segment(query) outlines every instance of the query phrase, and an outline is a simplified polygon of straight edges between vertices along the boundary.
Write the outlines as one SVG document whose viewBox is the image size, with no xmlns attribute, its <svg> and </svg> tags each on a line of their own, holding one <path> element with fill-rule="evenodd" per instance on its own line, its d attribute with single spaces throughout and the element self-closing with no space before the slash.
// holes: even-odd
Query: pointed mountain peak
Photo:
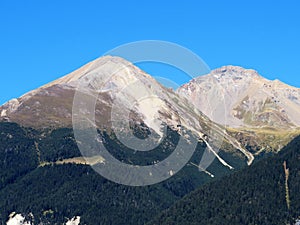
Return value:
<svg viewBox="0 0 300 225">
<path fill-rule="evenodd" d="M 117 70 L 126 69 L 127 67 L 127 72 L 133 74 L 137 74 L 141 73 L 141 70 L 133 65 L 132 63 L 120 57 L 107 55 L 96 59 L 84 65 L 78 69 L 68 74 L 61 78 L 43 86 L 42 87 L 42 88 L 46 88 L 55 85 L 59 84 L 60 85 L 65 85 L 76 86 L 78 82 L 84 78 L 85 77 L 93 73 L 98 73 L 99 76 L 106 74 L 107 75 L 110 73 L 116 72 Z"/>
<path fill-rule="evenodd" d="M 138 83 L 142 86 L 150 86 L 159 90 L 161 88 L 154 78 L 144 72 L 135 66 L 130 62 L 122 58 L 113 56 L 103 56 L 89 63 L 70 73 L 39 88 L 31 91 L 16 99 L 10 101 L 0 107 L 0 120 L 13 121 L 26 126 L 37 127 L 45 126 L 46 128 L 50 123 L 54 126 L 70 126 L 71 122 L 72 108 L 74 94 L 79 86 L 77 85 L 82 85 L 87 88 L 95 90 L 100 94 L 105 106 L 109 105 L 111 98 L 125 87 L 133 83 Z"/>
</svg>

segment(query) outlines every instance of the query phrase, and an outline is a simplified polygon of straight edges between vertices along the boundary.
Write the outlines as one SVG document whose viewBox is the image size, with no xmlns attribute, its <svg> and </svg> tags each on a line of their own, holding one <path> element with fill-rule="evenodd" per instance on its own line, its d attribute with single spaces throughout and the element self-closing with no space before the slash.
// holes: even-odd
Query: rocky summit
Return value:
<svg viewBox="0 0 300 225">
<path fill-rule="evenodd" d="M 178 93 L 187 98 L 200 110 L 215 122 L 232 127 L 250 127 L 254 128 L 269 127 L 282 129 L 299 127 L 300 123 L 300 89 L 287 85 L 277 80 L 272 81 L 266 79 L 259 75 L 257 71 L 236 66 L 226 66 L 213 70 L 210 74 L 196 78 L 179 88 Z"/>
</svg>

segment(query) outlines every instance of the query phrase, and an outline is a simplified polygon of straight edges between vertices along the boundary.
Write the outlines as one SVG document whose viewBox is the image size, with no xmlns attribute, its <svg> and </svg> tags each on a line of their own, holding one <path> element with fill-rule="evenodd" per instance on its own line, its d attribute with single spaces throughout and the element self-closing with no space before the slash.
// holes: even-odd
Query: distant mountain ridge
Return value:
<svg viewBox="0 0 300 225">
<path fill-rule="evenodd" d="M 215 122 L 232 127 L 250 127 L 254 128 L 265 127 L 270 127 L 282 129 L 300 127 L 300 89 L 292 87 L 277 80 L 271 81 L 266 79 L 259 75 L 257 71 L 236 66 L 225 66 L 212 71 L 207 75 L 198 77 L 179 88 L 178 93 L 189 99 L 194 105 Z"/>
</svg>

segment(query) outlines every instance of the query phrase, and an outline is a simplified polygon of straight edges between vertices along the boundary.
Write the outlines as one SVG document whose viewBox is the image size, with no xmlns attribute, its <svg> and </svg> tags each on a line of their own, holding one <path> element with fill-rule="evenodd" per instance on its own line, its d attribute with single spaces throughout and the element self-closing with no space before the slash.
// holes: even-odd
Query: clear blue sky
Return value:
<svg viewBox="0 0 300 225">
<path fill-rule="evenodd" d="M 300 88 L 300 74 L 299 70 L 300 60 L 300 1 L 258 1 L 202 0 L 172 1 L 168 0 L 134 1 L 112 1 L 54 0 L 50 1 L 32 0 L 23 1 L 3 0 L 0 3 L 0 42 L 1 88 L 0 105 L 8 100 L 40 86 L 70 72 L 84 64 L 100 56 L 109 50 L 119 45 L 133 41 L 155 39 L 174 42 L 189 48 L 200 56 L 213 69 L 227 64 L 237 65 L 258 70 L 260 74 L 269 79 L 279 79 Z"/>
</svg>

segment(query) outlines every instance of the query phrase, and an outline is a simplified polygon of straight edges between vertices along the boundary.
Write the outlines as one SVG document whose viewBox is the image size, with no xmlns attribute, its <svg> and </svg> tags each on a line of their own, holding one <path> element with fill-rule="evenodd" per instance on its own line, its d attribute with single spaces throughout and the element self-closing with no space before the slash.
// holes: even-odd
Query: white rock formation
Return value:
<svg viewBox="0 0 300 225">
<path fill-rule="evenodd" d="M 9 217 L 9 219 L 6 224 L 9 225 L 31 225 L 31 223 L 30 222 L 26 222 L 25 220 L 25 216 L 24 218 L 21 214 L 11 213 Z"/>
<path fill-rule="evenodd" d="M 80 219 L 82 219 L 78 216 L 77 216 L 73 218 L 68 221 L 67 221 L 66 225 L 79 225 L 80 223 Z"/>
</svg>

